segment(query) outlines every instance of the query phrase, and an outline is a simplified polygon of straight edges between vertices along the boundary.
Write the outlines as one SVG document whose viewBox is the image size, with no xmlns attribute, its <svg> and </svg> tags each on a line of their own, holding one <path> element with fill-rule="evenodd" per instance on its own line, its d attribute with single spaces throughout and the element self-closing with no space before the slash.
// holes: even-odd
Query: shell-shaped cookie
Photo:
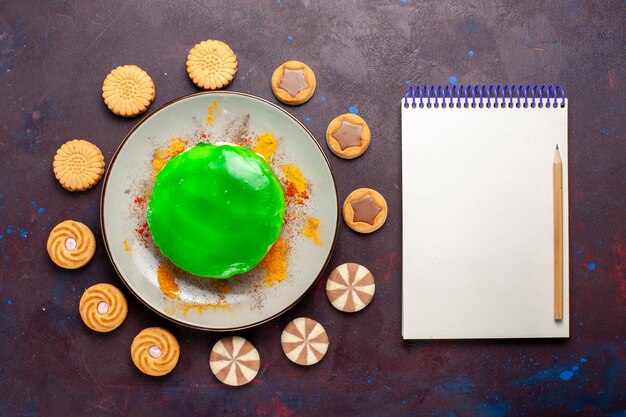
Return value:
<svg viewBox="0 0 626 417">
<path fill-rule="evenodd" d="M 102 90 L 102 96 L 106 105 L 114 114 L 125 117 L 134 117 L 146 111 L 155 98 L 155 86 L 150 76 L 142 69 L 135 65 L 119 66 L 111 71 L 104 80 Z"/>
<path fill-rule="evenodd" d="M 120 326 L 127 316 L 128 309 L 127 302 L 122 292 L 114 286 L 106 283 L 101 283 L 89 287 L 83 294 L 80 300 L 79 307 L 80 316 L 87 327 L 98 332 L 109 332 Z"/>
<path fill-rule="evenodd" d="M 91 260 L 95 252 L 96 245 L 94 236 L 90 229 L 82 223 L 70 220 L 67 220 L 60 223 L 52 229 L 47 241 L 47 250 L 50 257 L 54 263 L 61 267 L 68 269 L 76 269 L 82 267 Z"/>
<path fill-rule="evenodd" d="M 301 317 L 290 322 L 283 331 L 281 337 L 281 346 L 286 356 L 293 362 L 302 365 L 312 365 L 318 363 L 325 355 L 328 349 L 329 343 L 329 339 L 327 333 L 322 325 L 316 321 L 309 318 Z"/>
<path fill-rule="evenodd" d="M 156 327 L 143 329 L 134 339 L 131 346 L 131 357 L 133 362 L 139 370 L 148 375 L 155 376 L 161 376 L 166 374 L 173 370 L 177 363 L 179 358 L 180 350 L 179 345 L 175 337 L 168 331 L 162 328 Z"/>
<path fill-rule="evenodd" d="M 95 145 L 87 141 L 79 139 L 75 139 L 65 143 L 58 149 L 53 162 L 53 171 L 57 179 L 66 190 L 73 191 L 81 191 L 86 190 L 94 186 L 100 179 L 104 172 L 104 158 L 99 148 Z"/>
<path fill-rule="evenodd" d="M 239 386 L 244 385 L 252 381 L 256 376 L 260 368 L 260 357 L 256 348 L 247 340 L 238 336 L 229 336 L 221 339 L 215 344 L 210 354 L 210 367 L 214 375 L 223 383 L 232 386 Z"/>
<path fill-rule="evenodd" d="M 344 263 L 333 270 L 328 279 L 326 285 L 326 290 L 327 296 L 332 305 L 338 310 L 351 313 L 359 311 L 366 307 L 372 301 L 375 291 L 375 283 L 373 275 L 368 269 L 361 265 L 354 263 Z"/>
<path fill-rule="evenodd" d="M 231 83 L 237 71 L 237 60 L 236 56 L 230 47 L 226 44 L 218 40 L 207 40 L 199 43 L 192 47 L 188 55 L 186 65 L 188 74 L 191 80 L 199 87 L 208 90 L 220 89 Z"/>
</svg>

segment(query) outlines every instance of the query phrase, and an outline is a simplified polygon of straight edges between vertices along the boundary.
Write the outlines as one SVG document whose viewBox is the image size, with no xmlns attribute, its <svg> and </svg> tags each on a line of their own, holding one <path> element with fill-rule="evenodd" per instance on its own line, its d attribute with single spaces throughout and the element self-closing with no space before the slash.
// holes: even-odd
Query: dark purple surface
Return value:
<svg viewBox="0 0 626 417">
<path fill-rule="evenodd" d="M 308 1 L 220 2 L 86 1 L 64 2 L 5 1 L 0 4 L 0 308 L 0 415 L 38 416 L 107 415 L 397 416 L 414 415 L 498 417 L 524 415 L 625 415 L 626 243 L 626 161 L 624 95 L 624 3 L 620 1 L 434 1 L 419 5 L 412 1 L 362 2 Z M 286 315 L 257 328 L 239 333 L 255 343 L 263 360 L 256 382 L 237 390 L 219 384 L 208 368 L 208 352 L 220 335 L 178 327 L 158 317 L 129 294 L 129 317 L 119 330 L 104 335 L 91 332 L 81 322 L 76 305 L 85 288 L 100 281 L 121 285 L 103 249 L 98 219 L 101 184 L 88 192 L 71 194 L 62 189 L 52 175 L 51 162 L 57 147 L 70 138 L 85 138 L 100 146 L 108 162 L 120 141 L 139 119 L 121 119 L 108 112 L 99 94 L 105 75 L 117 65 L 138 64 L 153 77 L 158 93 L 150 111 L 175 98 L 198 91 L 185 73 L 186 53 L 197 41 L 216 38 L 231 44 L 239 59 L 239 72 L 229 90 L 247 92 L 276 102 L 268 85 L 273 69 L 288 58 L 308 63 L 317 75 L 317 91 L 309 103 L 289 110 L 322 141 L 328 121 L 354 106 L 370 125 L 374 136 L 369 150 L 355 161 L 341 160 L 327 152 L 337 178 L 341 200 L 356 187 L 370 186 L 385 194 L 390 208 L 386 226 L 370 236 L 357 235 L 342 224 L 330 267 L 350 260 L 370 267 L 379 285 L 373 303 L 362 312 L 349 316 L 332 309 L 320 284 Z M 571 330 L 570 340 L 534 340 L 403 342 L 400 335 L 401 261 L 400 99 L 408 83 L 562 83 L 569 98 Z M 44 245 L 50 228 L 67 217 L 84 222 L 93 229 L 100 247 L 91 263 L 76 272 L 57 269 L 48 258 Z M 165 378 L 150 378 L 137 372 L 129 357 L 130 342 L 141 329 L 158 324 L 169 329 L 179 338 L 182 354 L 177 368 Z M 303 315 L 318 319 L 330 333 L 330 351 L 320 364 L 305 369 L 287 361 L 279 345 L 280 332 L 290 319 Z"/>
</svg>

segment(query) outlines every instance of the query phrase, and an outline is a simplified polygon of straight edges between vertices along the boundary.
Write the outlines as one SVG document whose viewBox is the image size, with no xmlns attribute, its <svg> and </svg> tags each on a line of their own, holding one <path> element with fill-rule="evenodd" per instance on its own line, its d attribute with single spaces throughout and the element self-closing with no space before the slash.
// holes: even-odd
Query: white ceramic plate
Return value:
<svg viewBox="0 0 626 417">
<path fill-rule="evenodd" d="M 299 301 L 325 268 L 334 245 L 338 224 L 338 203 L 335 181 L 324 153 L 310 132 L 292 116 L 278 106 L 257 97 L 235 92 L 205 92 L 181 98 L 167 104 L 142 120 L 125 138 L 113 157 L 105 177 L 101 201 L 101 227 L 108 255 L 122 280 L 133 294 L 154 311 L 180 324 L 204 330 L 225 331 L 255 326 L 278 316 Z M 225 280 L 194 277 L 177 268 L 161 255 L 151 238 L 145 223 L 145 210 L 156 172 L 152 161 L 166 155 L 174 137 L 187 141 L 187 149 L 199 141 L 236 143 L 254 147 L 257 136 L 269 132 L 277 139 L 278 147 L 270 164 L 281 181 L 285 184 L 284 165 L 296 166 L 307 181 L 306 199 L 287 198 L 286 224 L 281 235 L 287 250 L 285 279 L 280 282 L 280 267 L 273 271 L 261 264 L 248 273 Z M 315 242 L 310 233 L 305 233 L 305 224 L 317 221 L 319 241 Z M 176 287 L 166 285 L 173 278 Z"/>
</svg>

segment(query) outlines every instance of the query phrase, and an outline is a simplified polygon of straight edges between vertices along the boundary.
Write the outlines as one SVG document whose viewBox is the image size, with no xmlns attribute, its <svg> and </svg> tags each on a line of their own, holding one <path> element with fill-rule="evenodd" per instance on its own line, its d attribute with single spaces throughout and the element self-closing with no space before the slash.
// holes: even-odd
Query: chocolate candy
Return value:
<svg viewBox="0 0 626 417">
<path fill-rule="evenodd" d="M 304 70 L 300 69 L 296 70 L 292 70 L 285 68 L 283 71 L 283 75 L 278 87 L 288 92 L 291 97 L 295 98 L 299 92 L 304 90 L 309 87 L 305 79 Z"/>
</svg>

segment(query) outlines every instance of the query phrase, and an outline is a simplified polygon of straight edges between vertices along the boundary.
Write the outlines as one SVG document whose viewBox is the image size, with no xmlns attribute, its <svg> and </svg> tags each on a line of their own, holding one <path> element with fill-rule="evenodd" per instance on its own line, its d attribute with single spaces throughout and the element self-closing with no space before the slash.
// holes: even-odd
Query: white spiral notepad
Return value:
<svg viewBox="0 0 626 417">
<path fill-rule="evenodd" d="M 501 338 L 569 337 L 568 171 L 567 100 L 561 86 L 464 86 L 458 87 L 412 86 L 402 101 L 402 167 L 403 225 L 402 334 L 405 339 Z M 557 143 L 563 166 L 563 320 L 554 320 L 554 266 L 553 161 Z"/>
</svg>

